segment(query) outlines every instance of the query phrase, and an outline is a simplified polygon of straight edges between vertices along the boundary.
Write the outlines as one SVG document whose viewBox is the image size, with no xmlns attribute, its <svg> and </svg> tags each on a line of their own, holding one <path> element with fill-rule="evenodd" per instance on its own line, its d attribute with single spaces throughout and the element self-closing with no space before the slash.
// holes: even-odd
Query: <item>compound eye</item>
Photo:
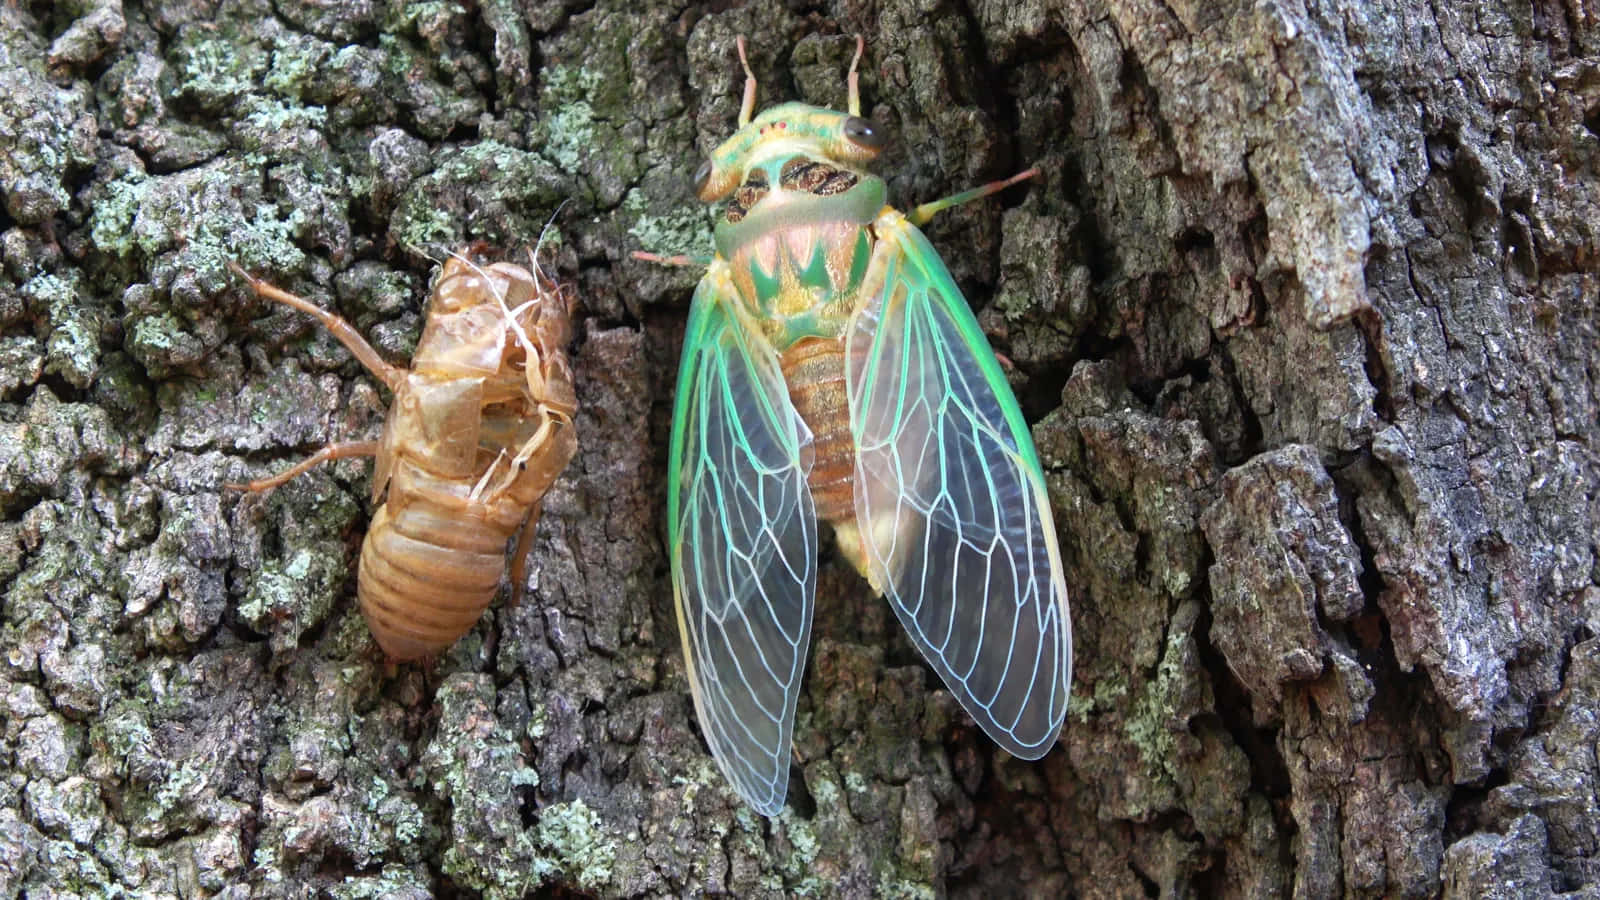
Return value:
<svg viewBox="0 0 1600 900">
<path fill-rule="evenodd" d="M 857 146 L 870 151 L 881 150 L 886 144 L 886 139 L 873 123 L 866 119 L 852 116 L 846 119 L 842 128 L 842 132 L 845 138 Z"/>
<path fill-rule="evenodd" d="M 697 195 L 704 195 L 705 190 L 713 171 L 713 164 L 711 160 L 706 160 L 696 171 L 693 177 L 693 189 Z"/>
</svg>

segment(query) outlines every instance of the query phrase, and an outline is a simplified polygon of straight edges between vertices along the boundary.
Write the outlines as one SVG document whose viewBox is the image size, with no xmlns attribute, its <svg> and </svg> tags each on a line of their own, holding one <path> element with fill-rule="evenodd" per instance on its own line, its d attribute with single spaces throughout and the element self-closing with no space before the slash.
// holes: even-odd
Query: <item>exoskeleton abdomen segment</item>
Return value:
<svg viewBox="0 0 1600 900">
<path fill-rule="evenodd" d="M 477 447 L 475 464 L 467 478 L 453 471 L 434 471 L 430 463 L 438 461 L 420 443 L 403 448 L 387 489 L 387 500 L 375 514 L 362 548 L 358 596 L 374 636 L 390 656 L 404 661 L 442 653 L 473 626 L 497 593 L 503 569 L 507 540 L 521 528 L 532 528 L 539 501 L 576 449 L 570 422 L 560 421 L 540 453 L 519 466 L 510 455 L 533 434 L 545 414 L 530 406 L 510 429 L 503 413 L 472 424 L 483 439 L 515 434 L 514 442 L 487 441 Z"/>
<path fill-rule="evenodd" d="M 444 651 L 474 626 L 499 589 L 508 533 L 462 517 L 459 510 L 442 509 L 425 498 L 415 498 L 395 516 L 386 503 L 375 513 L 362 547 L 358 584 L 358 600 L 374 637 L 389 656 L 401 661 L 428 657 Z"/>
</svg>

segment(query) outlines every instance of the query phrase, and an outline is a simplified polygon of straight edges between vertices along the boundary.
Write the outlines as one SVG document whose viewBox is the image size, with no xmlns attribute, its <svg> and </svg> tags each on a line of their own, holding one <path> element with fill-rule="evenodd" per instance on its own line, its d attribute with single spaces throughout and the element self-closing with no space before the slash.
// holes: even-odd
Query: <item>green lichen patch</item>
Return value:
<svg viewBox="0 0 1600 900">
<path fill-rule="evenodd" d="M 651 145 L 670 143 L 674 137 L 687 135 L 691 128 L 683 116 L 660 125 L 653 124 L 646 107 L 660 102 L 662 82 L 641 80 L 635 71 L 640 54 L 662 52 L 647 35 L 656 29 L 616 12 L 590 18 L 540 47 L 550 62 L 539 74 L 537 113 L 528 134 L 529 146 L 544 154 L 562 171 L 579 176 L 593 190 L 597 207 L 611 209 L 642 179 Z"/>
<path fill-rule="evenodd" d="M 336 45 L 305 34 L 287 33 L 275 43 L 262 79 L 262 86 L 284 98 L 293 101 L 302 101 L 320 71 L 341 49 Z"/>
<path fill-rule="evenodd" d="M 330 760 L 343 765 L 316 773 L 317 761 L 300 759 L 285 781 L 275 767 L 268 774 L 284 792 L 268 796 L 263 805 L 263 825 L 254 859 L 258 867 L 281 876 L 292 876 L 296 869 L 330 857 L 351 860 L 362 870 L 382 861 L 414 863 L 428 856 L 429 846 L 437 837 L 414 793 L 398 789 L 386 778 L 370 772 L 360 753 L 377 748 L 343 745 L 342 749 L 329 742 Z M 295 740 L 296 750 L 308 749 L 316 743 L 317 731 Z M 337 779 L 333 783 L 319 779 L 318 773 Z M 303 722 L 315 729 L 323 723 Z"/>
<path fill-rule="evenodd" d="M 179 97 L 210 113 L 219 114 L 227 112 L 230 105 L 251 92 L 268 63 L 268 55 L 255 43 L 241 40 L 232 29 L 188 26 L 180 31 L 178 39 L 168 56 Z"/>
<path fill-rule="evenodd" d="M 433 880 L 423 866 L 408 867 L 392 865 L 373 875 L 348 875 L 340 882 L 323 889 L 335 900 L 414 900 L 421 900 L 434 896 L 432 885 Z"/>
<path fill-rule="evenodd" d="M 1137 751 L 1147 773 L 1160 776 L 1169 775 L 1175 742 L 1171 732 L 1171 717 L 1174 712 L 1167 698 L 1172 685 L 1158 675 L 1157 679 L 1149 683 L 1125 724 L 1125 734 Z"/>
<path fill-rule="evenodd" d="M 239 102 L 238 108 L 242 115 L 236 136 L 239 143 L 248 153 L 256 154 L 256 161 L 292 158 L 297 155 L 309 155 L 326 165 L 333 165 L 333 160 L 327 158 L 326 142 L 322 135 L 328 121 L 327 109 L 319 105 L 306 105 L 277 98 L 252 95 Z M 336 173 L 330 172 L 328 176 L 336 177 Z"/>
<path fill-rule="evenodd" d="M 115 429 L 105 410 L 85 404 L 59 402 L 49 390 L 41 387 L 34 390 L 19 422 L 0 424 L 0 508 L 23 495 L 48 496 L 60 492 L 71 483 L 74 473 L 124 471 L 131 460 L 125 458 L 126 438 Z"/>
<path fill-rule="evenodd" d="M 155 177 L 136 172 L 102 184 L 94 194 L 89 232 L 98 250 L 122 257 L 136 251 L 148 258 L 176 250 L 162 260 L 174 271 L 193 272 L 203 283 L 220 285 L 232 279 L 225 266 L 227 259 L 236 259 L 248 268 L 293 272 L 304 265 L 304 255 L 291 239 L 305 223 L 306 215 L 291 207 L 287 212 L 259 195 L 259 187 L 240 192 L 239 186 L 259 184 L 259 176 L 240 159 L 222 159 L 191 170 Z"/>
<path fill-rule="evenodd" d="M 228 834 L 236 838 L 243 821 L 241 800 L 250 797 L 258 783 L 255 754 L 262 736 L 261 708 L 246 690 L 261 674 L 249 653 L 236 650 L 211 651 L 151 671 L 136 696 L 126 696 L 112 706 L 108 727 L 98 732 L 90 767 L 126 773 L 121 796 L 125 804 L 123 820 L 133 841 L 148 845 L 171 837 L 206 833 L 225 842 Z M 219 868 L 233 869 L 239 862 L 231 851 L 216 861 Z"/>
<path fill-rule="evenodd" d="M 238 283 L 226 264 L 232 259 L 253 272 L 294 272 L 309 266 L 309 260 L 296 242 L 325 232 L 317 207 L 300 205 L 315 200 L 323 209 L 334 204 L 314 184 L 294 179 L 292 169 L 282 170 L 281 184 L 294 184 L 309 200 L 283 204 L 263 196 L 260 180 L 244 159 L 226 158 L 170 175 L 150 176 L 135 172 L 99 184 L 89 191 L 94 199 L 87 232 L 95 248 L 142 272 L 149 281 L 123 287 L 125 349 L 150 375 L 160 378 L 176 370 L 195 366 L 229 337 L 224 323 L 207 308 L 218 294 Z M 335 234 L 328 241 L 347 240 Z"/>
<path fill-rule="evenodd" d="M 205 343 L 185 330 L 181 321 L 169 312 L 156 315 L 134 318 L 129 324 L 125 346 L 133 357 L 140 362 L 148 373 L 158 376 L 170 373 L 173 369 L 197 363 L 205 357 L 207 350 Z"/>
<path fill-rule="evenodd" d="M 597 812 L 578 799 L 540 808 L 532 828 L 523 825 L 521 808 L 538 782 L 537 773 L 525 763 L 520 737 L 493 724 L 493 688 L 485 676 L 457 674 L 439 688 L 440 719 L 438 732 L 423 754 L 419 770 L 434 793 L 451 805 L 452 831 L 442 857 L 442 870 L 457 884 L 491 897 L 517 897 L 553 878 L 566 877 L 585 890 L 599 890 L 610 883 L 618 851 L 616 839 Z"/>
<path fill-rule="evenodd" d="M 421 757 L 418 773 L 437 796 L 452 806 L 452 829 L 441 862 L 444 873 L 461 885 L 493 898 L 519 897 L 540 884 L 557 869 L 547 857 L 534 832 L 523 826 L 519 806 L 521 789 L 538 784 L 538 774 L 528 766 L 516 735 L 496 724 L 493 684 L 481 675 L 456 674 L 447 679 L 435 693 L 440 712 L 438 730 Z"/>
<path fill-rule="evenodd" d="M 103 184 L 94 198 L 89 223 L 89 236 L 94 246 L 103 252 L 123 257 L 138 248 L 149 254 L 160 248 L 150 246 L 149 241 L 141 241 L 133 229 L 149 186 L 148 179 L 143 172 L 129 172 L 124 177 Z"/>
<path fill-rule="evenodd" d="M 633 190 L 623 199 L 622 214 L 634 218 L 627 230 L 628 235 L 637 241 L 637 248 L 645 252 L 668 256 L 676 255 L 703 256 L 709 254 L 713 246 L 713 229 L 716 217 L 715 211 L 689 196 L 680 205 L 658 204 L 654 208 L 642 191 Z"/>
<path fill-rule="evenodd" d="M 775 844 L 780 853 L 776 861 L 784 877 L 785 889 L 796 896 L 819 897 L 827 895 L 829 885 L 815 870 L 815 863 L 824 846 L 814 822 L 795 815 L 792 808 L 786 805 L 777 818 L 784 825 Z"/>
<path fill-rule="evenodd" d="M 0 338 L 0 399 L 7 399 L 19 388 L 33 385 L 44 372 L 44 354 L 41 342 L 29 334 Z"/>
<path fill-rule="evenodd" d="M 244 600 L 238 608 L 241 619 L 257 631 L 270 636 L 270 643 L 275 652 L 287 652 L 298 646 L 300 639 L 307 631 L 320 625 L 342 595 L 351 567 L 341 544 L 298 547 L 287 560 L 267 559 L 252 575 Z"/>
<path fill-rule="evenodd" d="M 70 201 L 66 179 L 93 164 L 97 140 L 95 120 L 89 111 L 89 96 L 82 86 L 57 87 L 46 78 L 39 49 L 18 40 L 16 54 L 7 46 L 0 45 L 0 105 L 0 193 L 7 215 L 25 225 L 42 223 L 68 207 Z M 10 22 L 5 22 L 5 31 L 12 32 Z M 10 44 L 10 36 L 0 40 Z"/>
<path fill-rule="evenodd" d="M 434 171 L 410 182 L 391 220 L 389 234 L 400 245 L 420 248 L 439 243 L 454 245 L 471 238 L 481 238 L 503 246 L 532 245 L 562 202 L 571 198 L 574 185 L 539 155 L 494 141 L 486 141 L 445 152 Z"/>
<path fill-rule="evenodd" d="M 20 292 L 33 308 L 48 310 L 45 371 L 60 376 L 79 389 L 87 388 L 98 373 L 100 353 L 99 334 L 102 324 L 100 310 L 80 293 L 80 277 L 76 269 L 67 269 L 61 274 L 45 273 L 32 278 L 22 286 Z"/>
<path fill-rule="evenodd" d="M 422 248 L 435 245 L 452 245 L 462 242 L 461 223 L 449 211 L 423 202 L 398 209 L 392 220 L 391 232 L 403 246 Z"/>
<path fill-rule="evenodd" d="M 542 152 L 566 173 L 575 174 L 579 171 L 581 162 L 595 150 L 597 138 L 595 112 L 588 99 L 602 84 L 601 73 L 582 67 L 556 66 L 545 73 L 546 101 L 553 109 L 545 121 L 546 136 Z"/>
<path fill-rule="evenodd" d="M 460 26 L 468 11 L 463 5 L 452 0 L 423 0 L 388 7 L 385 24 L 386 30 L 398 32 L 413 32 L 440 47 L 444 38 L 455 28 Z"/>
<path fill-rule="evenodd" d="M 436 51 L 418 44 L 408 37 L 386 33 L 378 38 L 381 65 L 382 89 L 390 93 L 398 105 L 409 117 L 417 133 L 430 140 L 442 140 L 460 124 L 471 122 L 484 112 L 485 102 L 470 74 L 478 65 L 477 60 L 452 51 L 450 58 L 464 61 L 464 65 L 453 67 Z M 395 8 L 411 10 L 411 4 L 401 4 Z"/>
<path fill-rule="evenodd" d="M 610 880 L 617 850 L 614 838 L 607 831 L 600 816 L 580 800 L 548 806 L 540 811 L 536 833 L 538 842 L 554 859 L 558 869 L 576 881 L 580 887 L 590 890 L 598 890 Z"/>
<path fill-rule="evenodd" d="M 888 900 L 934 900 L 938 895 L 934 888 L 928 885 L 889 878 L 885 877 L 878 882 L 876 896 Z"/>
<path fill-rule="evenodd" d="M 1147 682 L 1124 722 L 1124 735 L 1137 751 L 1147 776 L 1160 785 L 1158 794 L 1146 793 L 1148 799 L 1173 793 L 1180 768 L 1179 753 L 1181 743 L 1187 740 L 1189 719 L 1210 706 L 1209 686 L 1197 663 L 1194 637 L 1190 629 L 1198 613 L 1198 605 L 1191 601 L 1185 603 L 1173 618 L 1166 637 L 1164 650 L 1153 680 Z"/>
</svg>

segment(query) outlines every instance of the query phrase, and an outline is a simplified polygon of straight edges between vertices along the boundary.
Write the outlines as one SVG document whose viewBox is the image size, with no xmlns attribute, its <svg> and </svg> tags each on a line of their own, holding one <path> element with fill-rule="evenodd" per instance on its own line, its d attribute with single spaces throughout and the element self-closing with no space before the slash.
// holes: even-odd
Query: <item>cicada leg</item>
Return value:
<svg viewBox="0 0 1600 900">
<path fill-rule="evenodd" d="M 643 251 L 635 251 L 630 255 L 637 260 L 667 266 L 690 267 L 698 267 L 709 266 L 712 261 L 712 257 L 682 255 L 664 256 Z"/>
<path fill-rule="evenodd" d="M 506 488 L 510 488 L 511 478 L 522 471 L 527 462 L 544 453 L 553 453 L 561 457 L 556 471 L 565 466 L 575 447 L 571 431 L 573 424 L 568 415 L 541 404 L 540 413 L 545 420 L 509 464 Z M 531 506 L 528 517 L 524 522 L 513 555 L 511 570 L 512 586 L 511 604 L 518 603 L 525 588 L 525 575 L 533 538 L 543 505 L 536 502 Z M 551 442 L 562 439 L 563 434 L 567 443 L 565 453 L 558 447 L 546 449 Z"/>
<path fill-rule="evenodd" d="M 522 525 L 518 540 L 513 552 L 510 574 L 512 591 L 509 604 L 514 606 L 520 603 L 521 597 L 525 589 L 527 563 L 531 552 L 533 539 L 541 513 L 541 504 L 536 503 L 532 507 L 529 515 Z"/>
<path fill-rule="evenodd" d="M 570 420 L 556 414 L 542 403 L 539 411 L 544 420 L 535 433 L 522 447 L 512 461 L 512 469 L 519 469 L 539 451 L 552 438 L 556 428 L 564 425 L 570 428 Z"/>
<path fill-rule="evenodd" d="M 484 470 L 466 498 L 472 504 L 493 505 L 514 485 L 530 461 L 555 437 L 558 428 L 562 426 L 570 427 L 570 418 L 540 403 L 537 411 L 540 421 L 539 427 L 522 445 L 513 457 L 503 448 Z"/>
<path fill-rule="evenodd" d="M 245 483 L 228 483 L 223 486 L 230 490 L 257 492 L 265 491 L 283 484 L 321 464 L 339 459 L 378 455 L 379 441 L 331 442 L 303 461 L 278 475 Z"/>
<path fill-rule="evenodd" d="M 757 96 L 757 80 L 747 60 L 744 35 L 737 35 L 736 44 L 738 55 L 746 76 L 738 124 L 741 129 L 749 123 L 754 113 L 754 107 Z"/>
<path fill-rule="evenodd" d="M 906 215 L 906 219 L 912 224 L 920 227 L 932 219 L 934 215 L 948 208 L 983 198 L 1020 182 L 1039 175 L 1038 168 L 1031 168 L 1009 178 L 993 182 L 944 198 L 919 205 Z"/>
<path fill-rule="evenodd" d="M 506 452 L 502 449 L 479 478 L 477 482 L 468 494 L 468 502 L 472 504 L 485 504 L 484 496 L 492 479 L 506 457 Z M 512 465 L 501 481 L 493 490 L 493 495 L 496 497 L 509 487 L 514 478 L 516 470 Z"/>
<path fill-rule="evenodd" d="M 376 377 L 392 390 L 396 390 L 406 376 L 407 370 L 388 364 L 348 321 L 306 300 L 272 285 L 250 274 L 235 262 L 229 260 L 227 266 L 247 281 L 258 296 L 281 303 L 315 317 Z"/>
</svg>

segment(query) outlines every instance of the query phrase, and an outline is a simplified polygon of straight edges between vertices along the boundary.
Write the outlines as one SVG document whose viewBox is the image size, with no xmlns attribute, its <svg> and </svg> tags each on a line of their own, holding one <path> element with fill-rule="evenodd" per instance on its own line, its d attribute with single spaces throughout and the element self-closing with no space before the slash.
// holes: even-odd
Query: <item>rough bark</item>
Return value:
<svg viewBox="0 0 1600 900">
<path fill-rule="evenodd" d="M 650 2 L 71 2 L 60 5 L 0 2 L 0 773 L 0 896 L 520 896 L 528 893 L 957 896 L 1517 896 L 1600 890 L 1600 620 L 1597 261 L 1600 29 L 1583 3 L 890 0 L 696 7 Z M 764 97 L 839 106 L 854 33 L 865 35 L 864 104 L 896 141 L 880 165 L 901 208 L 1037 164 L 1038 182 L 943 214 L 929 230 L 1013 371 L 1048 472 L 1077 628 L 1074 704 L 1060 747 L 1037 765 L 1007 759 L 978 734 L 848 565 L 825 550 L 813 654 L 800 707 L 790 807 L 769 822 L 743 808 L 715 770 L 693 723 L 662 550 L 666 441 L 677 350 L 694 272 L 633 262 L 629 251 L 708 253 L 710 221 L 686 186 L 702 155 L 733 130 L 741 84 L 732 38 L 746 34 Z M 221 484 L 278 468 L 324 441 L 374 434 L 387 400 L 334 341 L 301 316 L 263 305 L 223 268 L 229 258 L 348 317 L 396 362 L 413 346 L 431 263 L 418 252 L 480 238 L 516 249 L 555 216 L 558 266 L 578 284 L 579 457 L 545 503 L 525 602 L 501 606 L 435 664 L 386 667 L 353 604 L 355 554 L 367 515 L 368 465 L 342 461 L 259 498 L 225 494 Z"/>
</svg>

